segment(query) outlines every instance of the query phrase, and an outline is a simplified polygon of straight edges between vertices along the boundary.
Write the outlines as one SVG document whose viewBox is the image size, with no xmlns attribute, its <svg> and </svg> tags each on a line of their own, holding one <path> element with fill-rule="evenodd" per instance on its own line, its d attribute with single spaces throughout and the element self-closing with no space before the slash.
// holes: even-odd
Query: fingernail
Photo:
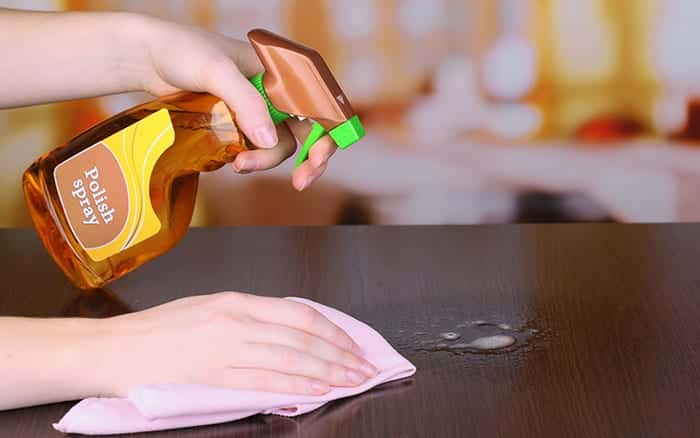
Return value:
<svg viewBox="0 0 700 438">
<path fill-rule="evenodd" d="M 257 144 L 262 147 L 266 147 L 271 148 L 277 145 L 278 141 L 277 134 L 275 130 L 268 126 L 263 126 L 256 129 L 255 134 L 257 140 Z"/>
<path fill-rule="evenodd" d="M 375 367 L 368 363 L 363 363 L 360 368 L 363 373 L 369 377 L 373 377 L 377 375 L 377 370 Z"/>
<path fill-rule="evenodd" d="M 298 189 L 300 192 L 304 190 L 309 186 L 312 181 L 312 178 L 307 178 L 301 185 Z"/>
<path fill-rule="evenodd" d="M 312 382 L 311 387 L 312 393 L 320 395 L 325 394 L 330 391 L 330 387 L 326 384 L 321 382 L 315 381 L 316 382 Z"/>
<path fill-rule="evenodd" d="M 251 170 L 255 169 L 256 165 L 255 161 L 250 159 L 245 159 L 247 160 L 238 160 L 236 165 L 235 165 L 239 172 L 242 172 Z"/>
<path fill-rule="evenodd" d="M 346 377 L 349 383 L 353 384 L 354 385 L 358 385 L 362 383 L 367 379 L 358 373 L 352 370 L 347 370 L 346 373 Z"/>
</svg>

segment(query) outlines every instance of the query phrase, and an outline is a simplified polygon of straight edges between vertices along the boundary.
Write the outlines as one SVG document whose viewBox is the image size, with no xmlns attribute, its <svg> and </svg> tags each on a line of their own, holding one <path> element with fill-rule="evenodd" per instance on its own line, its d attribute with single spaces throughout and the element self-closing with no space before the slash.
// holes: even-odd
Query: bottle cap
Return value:
<svg viewBox="0 0 700 438">
<path fill-rule="evenodd" d="M 293 117 L 301 120 L 308 119 L 312 122 L 311 132 L 304 142 L 297 160 L 297 165 L 306 161 L 310 150 L 316 142 L 326 135 L 330 136 L 340 149 L 346 149 L 364 137 L 366 132 L 359 118 L 325 62 L 318 52 L 310 48 L 265 30 L 256 29 L 249 32 L 248 37 L 264 67 L 265 71 L 251 78 L 252 83 L 264 98 L 274 123 L 279 124 Z"/>
</svg>

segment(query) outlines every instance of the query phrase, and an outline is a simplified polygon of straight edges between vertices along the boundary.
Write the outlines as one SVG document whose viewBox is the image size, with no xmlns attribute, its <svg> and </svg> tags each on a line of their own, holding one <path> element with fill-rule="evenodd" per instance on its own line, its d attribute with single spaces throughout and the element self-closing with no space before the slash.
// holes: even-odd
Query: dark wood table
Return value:
<svg viewBox="0 0 700 438">
<path fill-rule="evenodd" d="M 478 437 L 501 436 L 546 437 L 700 437 L 700 225 L 635 226 L 621 225 L 543 225 L 535 226 L 285 228 L 194 229 L 176 249 L 102 292 L 85 295 L 73 289 L 51 262 L 32 231 L 1 231 L 3 291 L 0 295 L 0 315 L 52 316 L 61 315 L 105 316 L 148 307 L 194 293 L 236 290 L 278 296 L 299 295 L 335 306 L 371 324 L 419 368 L 414 377 L 326 407 L 296 419 L 262 416 L 229 424 L 142 435 L 152 437 L 322 437 Z M 71 402 L 0 413 L 0 437 L 59 437 L 49 426 L 69 409 Z M 480 334 L 509 333 L 519 339 L 515 345 L 492 353 L 456 352 L 435 344 L 440 332 L 455 331 L 467 342 Z"/>
</svg>

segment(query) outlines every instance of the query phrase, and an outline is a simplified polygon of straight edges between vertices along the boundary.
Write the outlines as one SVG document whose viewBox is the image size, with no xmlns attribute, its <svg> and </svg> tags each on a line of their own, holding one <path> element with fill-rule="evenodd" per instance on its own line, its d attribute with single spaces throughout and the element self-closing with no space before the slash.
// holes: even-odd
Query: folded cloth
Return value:
<svg viewBox="0 0 700 438">
<path fill-rule="evenodd" d="M 56 430 L 66 433 L 76 433 L 90 435 L 132 433 L 190 427 L 228 422 L 259 414 L 273 414 L 290 417 L 310 412 L 333 400 L 353 396 L 369 390 L 378 385 L 411 376 L 416 372 L 415 366 L 394 350 L 382 336 L 369 326 L 339 311 L 308 300 L 297 298 L 287 298 L 313 307 L 349 334 L 365 353 L 365 359 L 372 363 L 380 371 L 375 377 L 354 388 L 333 387 L 330 392 L 322 396 L 304 396 L 274 393 L 242 391 L 206 386 L 173 384 L 139 386 L 130 391 L 127 398 L 91 398 L 83 400 L 76 405 L 57 423 L 53 425 Z"/>
</svg>

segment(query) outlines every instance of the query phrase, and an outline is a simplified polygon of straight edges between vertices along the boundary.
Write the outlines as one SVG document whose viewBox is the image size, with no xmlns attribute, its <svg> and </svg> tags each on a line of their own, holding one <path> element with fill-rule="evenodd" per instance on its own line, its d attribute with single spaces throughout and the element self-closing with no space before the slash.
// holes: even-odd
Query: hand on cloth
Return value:
<svg viewBox="0 0 700 438">
<path fill-rule="evenodd" d="M 345 332 L 358 345 L 364 356 L 378 370 L 377 374 L 358 386 L 332 386 L 328 393 L 317 395 L 301 395 L 232 389 L 210 385 L 188 384 L 164 384 L 140 385 L 129 390 L 126 397 L 92 398 L 85 399 L 72 408 L 54 427 L 61 432 L 93 435 L 140 432 L 179 428 L 233 421 L 257 414 L 273 414 L 285 416 L 296 416 L 312 411 L 333 400 L 352 396 L 369 390 L 380 384 L 408 377 L 415 373 L 416 367 L 394 350 L 380 334 L 367 325 L 339 311 L 308 300 L 288 297 L 289 301 L 304 304 L 314 309 Z"/>
</svg>

